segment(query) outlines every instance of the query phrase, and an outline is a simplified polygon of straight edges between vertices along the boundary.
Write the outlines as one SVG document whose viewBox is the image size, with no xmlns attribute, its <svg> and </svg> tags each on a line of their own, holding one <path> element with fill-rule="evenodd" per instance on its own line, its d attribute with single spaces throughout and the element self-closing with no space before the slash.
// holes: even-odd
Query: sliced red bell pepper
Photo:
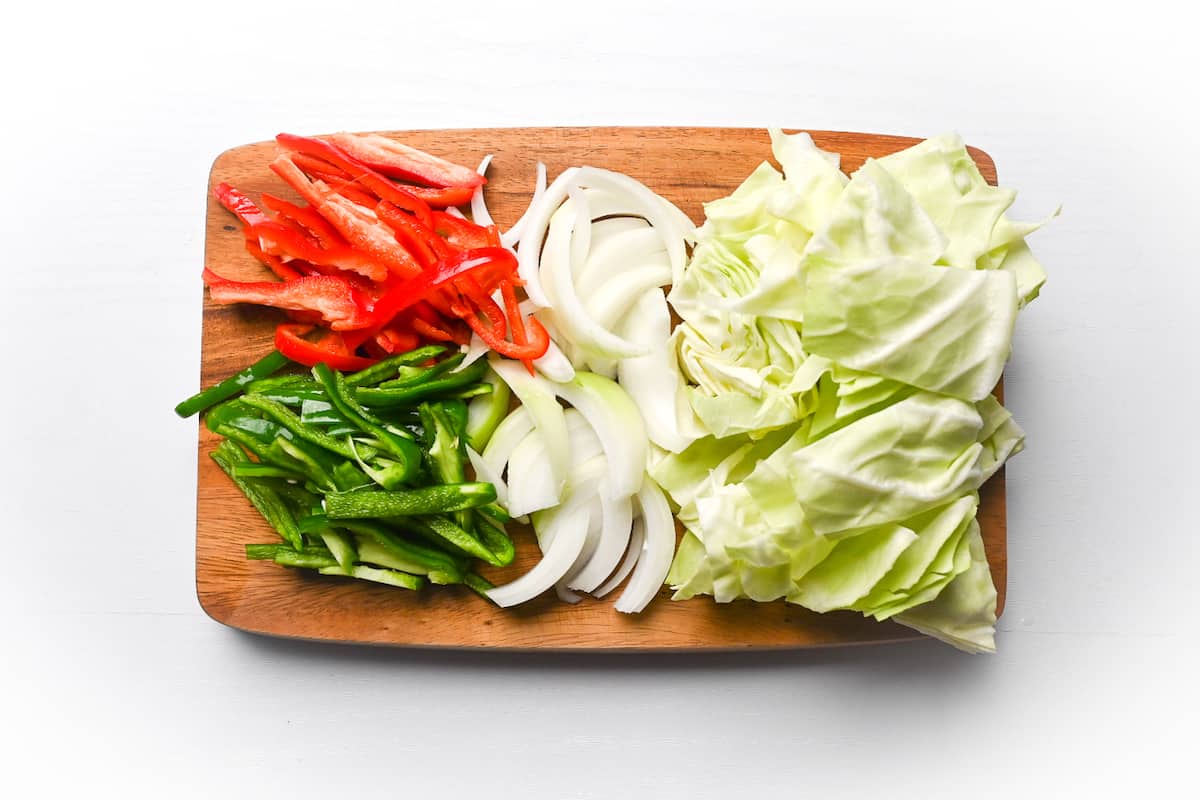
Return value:
<svg viewBox="0 0 1200 800">
<path fill-rule="evenodd" d="M 325 183 L 309 179 L 287 155 L 276 158 L 270 165 L 271 169 L 288 183 L 340 233 L 352 247 L 382 263 L 393 273 L 402 277 L 417 276 L 422 268 L 404 248 L 400 246 L 390 228 L 380 221 L 369 208 L 364 208 L 339 195 Z"/>
<path fill-rule="evenodd" d="M 442 209 L 452 207 L 463 206 L 469 203 L 476 188 L 463 186 L 438 188 L 427 187 L 412 185 L 405 185 L 405 189 L 432 208 Z"/>
<path fill-rule="evenodd" d="M 247 196 L 226 182 L 220 182 L 213 189 L 214 195 L 225 208 L 233 213 L 248 227 L 262 222 L 269 221 L 269 217 Z"/>
<path fill-rule="evenodd" d="M 499 285 L 502 296 L 507 317 L 510 335 L 515 344 L 522 345 L 528 343 L 527 334 L 513 286 L 511 281 L 502 280 Z"/>
<path fill-rule="evenodd" d="M 298 206 L 286 200 L 264 192 L 261 196 L 262 204 L 275 213 L 279 219 L 290 221 L 304 228 L 324 249 L 336 246 L 346 246 L 345 240 L 329 222 L 310 206 Z"/>
<path fill-rule="evenodd" d="M 371 322 L 371 317 L 364 307 L 365 302 L 358 291 L 342 278 L 323 275 L 302 276 L 285 282 L 243 282 L 227 280 L 206 267 L 201 275 L 209 288 L 211 300 L 221 304 L 250 303 L 295 311 L 319 313 L 333 330 L 350 330 L 367 327 Z"/>
<path fill-rule="evenodd" d="M 517 262 L 512 252 L 506 249 L 489 247 L 463 251 L 451 259 L 443 260 L 411 279 L 400 283 L 387 291 L 374 304 L 370 312 L 375 325 L 384 326 L 398 313 L 423 300 L 427 300 L 435 290 L 472 271 L 492 266 L 499 266 L 508 271 L 516 272 Z"/>
<path fill-rule="evenodd" d="M 353 176 L 326 160 L 305 153 L 291 152 L 290 156 L 296 165 L 314 178 L 329 182 L 340 180 L 351 180 Z"/>
<path fill-rule="evenodd" d="M 381 201 L 375 208 L 377 217 L 392 229 L 398 241 L 426 268 L 441 260 L 453 257 L 453 249 L 435 232 L 411 215 L 401 210 L 396 206 L 386 201 Z"/>
<path fill-rule="evenodd" d="M 320 342 L 312 342 L 302 337 L 314 331 L 314 326 L 300 323 L 294 324 L 285 323 L 277 326 L 275 336 L 275 348 L 281 353 L 295 362 L 311 367 L 323 362 L 333 369 L 345 371 L 358 371 L 374 364 L 376 360 L 350 354 L 346 346 L 324 336 Z"/>
<path fill-rule="evenodd" d="M 314 265 L 330 267 L 355 273 L 373 281 L 384 280 L 389 274 L 388 266 L 346 245 L 336 245 L 327 249 L 321 247 L 315 238 L 277 221 L 270 220 L 248 228 L 247 233 L 259 241 L 265 253 L 281 257 L 304 260 Z"/>
<path fill-rule="evenodd" d="M 482 308 L 457 306 L 456 310 L 467 324 L 489 348 L 502 355 L 529 363 L 547 353 L 550 342 L 548 333 L 536 318 L 530 316 L 527 332 L 528 341 L 522 344 L 511 342 L 504 338 L 502 326 L 496 323 L 498 311 L 499 320 L 503 320 L 504 313 L 492 302 Z M 484 314 L 484 319 L 480 319 L 480 313 Z"/>
<path fill-rule="evenodd" d="M 362 189 L 359 185 L 352 181 L 337 180 L 330 183 L 331 188 L 340 195 L 365 208 L 373 208 L 377 202 L 377 198 L 372 194 Z"/>
<path fill-rule="evenodd" d="M 399 186 L 329 141 L 281 133 L 275 139 L 279 145 L 305 158 L 303 162 L 312 165 L 314 159 L 326 162 L 346 175 L 346 180 L 357 185 L 358 190 L 381 200 L 385 200 L 412 213 L 426 223 L 430 223 L 430 210 L 428 205 L 411 194 L 403 187 Z M 345 185 L 333 183 L 340 189 L 346 189 Z M 372 202 L 363 203 L 369 208 L 376 204 Z M 300 161 L 297 165 L 303 167 Z"/>
<path fill-rule="evenodd" d="M 474 170 L 419 150 L 379 134 L 365 134 L 337 133 L 328 139 L 359 162 L 385 175 L 427 184 L 436 187 L 468 187 L 472 189 L 485 183 L 485 179 Z"/>
<path fill-rule="evenodd" d="M 396 326 L 389 326 L 376 335 L 374 341 L 383 351 L 389 354 L 395 354 L 409 351 L 416 348 L 420 343 L 420 338 L 415 332 L 403 330 Z"/>
<path fill-rule="evenodd" d="M 433 211 L 433 229 L 440 235 L 445 237 L 448 242 L 457 247 L 465 249 L 488 247 L 500 247 L 499 234 L 493 235 L 488 228 L 476 224 L 470 221 L 447 213 L 443 211 Z"/>
<path fill-rule="evenodd" d="M 283 261 L 278 255 L 265 253 L 256 237 L 247 235 L 245 241 L 246 248 L 249 253 L 268 267 L 278 277 L 282 280 L 287 281 L 301 277 L 303 273 Z"/>
</svg>

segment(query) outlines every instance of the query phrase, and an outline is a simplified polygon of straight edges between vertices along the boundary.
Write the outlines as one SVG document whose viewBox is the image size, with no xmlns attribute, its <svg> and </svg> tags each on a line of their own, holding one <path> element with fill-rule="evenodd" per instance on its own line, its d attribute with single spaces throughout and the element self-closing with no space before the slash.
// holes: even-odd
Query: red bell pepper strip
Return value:
<svg viewBox="0 0 1200 800">
<path fill-rule="evenodd" d="M 419 318 L 412 321 L 412 327 L 415 332 L 426 339 L 436 341 L 453 342 L 457 339 L 452 332 L 441 327 L 437 324 Z"/>
<path fill-rule="evenodd" d="M 270 220 L 250 198 L 226 182 L 220 182 L 213 189 L 214 195 L 225 208 L 235 214 L 247 226 Z"/>
<path fill-rule="evenodd" d="M 321 247 L 315 238 L 300 232 L 280 222 L 270 220 L 247 228 L 247 234 L 260 242 L 263 251 L 271 255 L 294 259 L 301 259 L 319 267 L 330 267 L 355 273 L 373 281 L 385 280 L 389 273 L 388 266 L 368 257 L 347 245 L 339 245 L 326 249 Z"/>
<path fill-rule="evenodd" d="M 474 187 L 459 186 L 455 187 L 434 188 L 412 185 L 404 185 L 406 190 L 432 208 L 437 208 L 441 209 L 450 207 L 463 206 L 469 203 L 475 191 Z"/>
<path fill-rule="evenodd" d="M 324 140 L 281 133 L 276 138 L 277 144 L 305 158 L 303 162 L 312 165 L 314 160 L 324 161 L 346 175 L 346 181 L 357 185 L 357 189 L 364 193 L 389 202 L 410 212 L 428 224 L 430 220 L 430 210 L 428 205 L 415 197 L 403 187 L 399 186 L 353 157 L 337 146 Z M 335 187 L 345 190 L 345 185 L 334 182 Z M 375 201 L 363 203 L 368 207 L 374 207 Z"/>
<path fill-rule="evenodd" d="M 212 300 L 220 304 L 251 303 L 294 311 L 319 313 L 333 330 L 351 330 L 368 326 L 372 319 L 365 309 L 363 297 L 347 281 L 337 277 L 322 275 L 302 276 L 286 282 L 243 282 L 227 280 L 206 267 L 201 275 L 209 288 Z"/>
<path fill-rule="evenodd" d="M 371 316 L 375 324 L 381 326 L 386 325 L 398 313 L 423 300 L 428 300 L 435 290 L 472 271 L 492 266 L 498 266 L 512 272 L 517 270 L 517 261 L 512 252 L 503 248 L 480 248 L 461 252 L 451 259 L 441 261 L 410 280 L 405 281 L 385 292 L 374 304 L 371 310 Z"/>
<path fill-rule="evenodd" d="M 311 367 L 323 362 L 334 369 L 345 371 L 358 371 L 374 364 L 377 360 L 353 355 L 347 352 L 339 352 L 347 349 L 325 339 L 317 343 L 302 338 L 314 329 L 314 325 L 285 323 L 277 326 L 275 336 L 275 348 L 281 353 L 295 362 Z"/>
<path fill-rule="evenodd" d="M 472 189 L 485 183 L 485 178 L 474 170 L 411 147 L 379 134 L 362 134 L 338 133 L 329 137 L 330 141 L 359 162 L 385 175 L 426 184 L 436 187 L 468 187 Z"/>
<path fill-rule="evenodd" d="M 291 152 L 290 156 L 296 165 L 312 177 L 329 182 L 340 180 L 351 180 L 353 176 L 326 160 L 305 153 Z"/>
<path fill-rule="evenodd" d="M 246 248 L 249 253 L 268 267 L 276 276 L 285 281 L 293 280 L 300 277 L 304 274 L 275 255 L 264 252 L 257 238 L 247 235 L 245 241 Z"/>
<path fill-rule="evenodd" d="M 402 277 L 411 277 L 420 273 L 421 267 L 397 242 L 390 228 L 378 220 L 370 209 L 358 205 L 339 195 L 325 183 L 311 181 L 287 155 L 278 157 L 271 163 L 270 168 L 290 185 L 336 229 L 351 246 L 385 265 L 393 273 Z"/>
<path fill-rule="evenodd" d="M 306 230 L 324 248 L 347 245 L 344 239 L 312 206 L 298 206 L 286 200 L 264 192 L 261 196 L 262 204 L 275 213 L 279 219 L 292 222 Z"/>
<path fill-rule="evenodd" d="M 365 208 L 372 208 L 377 202 L 377 198 L 369 192 L 365 191 L 357 184 L 351 181 L 337 180 L 330 183 L 331 188 L 340 195 Z"/>
<path fill-rule="evenodd" d="M 373 341 L 387 354 L 395 354 L 409 351 L 416 348 L 420 342 L 419 336 L 411 331 L 405 331 L 395 326 L 391 326 L 378 333 Z"/>
<path fill-rule="evenodd" d="M 494 235 L 485 227 L 476 224 L 468 220 L 457 217 L 442 211 L 433 211 L 433 229 L 454 246 L 465 249 L 500 246 L 498 235 Z"/>
<path fill-rule="evenodd" d="M 528 341 L 524 323 L 512 283 L 507 280 L 502 280 L 499 285 L 504 303 L 511 338 L 515 344 L 524 345 Z"/>
<path fill-rule="evenodd" d="M 469 326 L 489 348 L 502 355 L 529 363 L 547 353 L 550 342 L 548 333 L 536 318 L 529 317 L 528 340 L 524 345 L 508 341 L 503 336 L 503 329 L 495 323 L 497 311 L 503 320 L 503 312 L 491 301 L 490 307 L 478 309 L 460 306 L 456 308 Z M 478 311 L 484 313 L 486 320 L 480 318 Z"/>
<path fill-rule="evenodd" d="M 284 280 L 291 280 L 301 276 L 300 272 L 284 263 L 277 255 L 264 252 L 257 238 L 249 232 L 250 227 L 263 223 L 271 222 L 270 218 L 247 196 L 226 182 L 220 182 L 213 189 L 214 195 L 225 208 L 235 214 L 245 225 L 246 249 L 250 254 L 268 266 L 276 276 Z"/>
<path fill-rule="evenodd" d="M 375 208 L 377 217 L 392 229 L 398 241 L 408 249 L 426 269 L 440 260 L 453 258 L 453 249 L 438 234 L 411 215 L 406 213 L 387 201 L 381 201 Z"/>
</svg>

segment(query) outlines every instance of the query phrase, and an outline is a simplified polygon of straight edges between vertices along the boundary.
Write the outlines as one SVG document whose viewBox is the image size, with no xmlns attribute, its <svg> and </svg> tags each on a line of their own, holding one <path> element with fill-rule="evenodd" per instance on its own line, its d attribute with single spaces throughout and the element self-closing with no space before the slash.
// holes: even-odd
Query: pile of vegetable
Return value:
<svg viewBox="0 0 1200 800">
<path fill-rule="evenodd" d="M 502 233 L 488 214 L 484 179 L 490 155 L 473 171 L 376 135 L 339 134 L 319 140 L 281 134 L 272 169 L 305 200 L 304 206 L 264 193 L 258 203 L 224 183 L 215 196 L 243 221 L 247 249 L 275 273 L 277 281 L 233 282 L 204 271 L 213 301 L 273 305 L 291 318 L 276 327 L 276 353 L 177 408 L 182 416 L 209 408 L 205 424 L 224 439 L 213 456 L 284 541 L 247 547 L 247 557 L 411 588 L 428 583 L 464 583 L 502 607 L 526 602 L 552 589 L 567 603 L 624 588 L 615 609 L 641 612 L 668 582 L 677 601 L 707 594 L 719 602 L 787 600 L 818 612 L 849 610 L 906 624 L 972 652 L 993 650 L 996 599 L 976 517 L 980 486 L 1023 446 L 1024 434 L 992 394 L 1008 359 L 1017 312 L 1036 296 L 1046 276 L 1024 241 L 1038 226 L 1007 219 L 1015 193 L 988 185 L 958 137 L 940 137 L 864 165 L 850 177 L 806 135 L 770 131 L 773 153 L 783 172 L 764 162 L 731 196 L 709 203 L 699 230 L 680 210 L 631 177 L 590 166 L 569 167 L 548 184 L 542 164 L 530 205 L 518 223 Z M 531 523 L 543 558 L 511 583 L 493 587 L 476 568 L 509 564 L 515 552 L 505 522 Z M 286 364 L 310 366 L 311 374 L 273 375 Z M 676 519 L 687 531 L 676 551 Z"/>
<path fill-rule="evenodd" d="M 494 225 L 476 225 L 453 208 L 469 201 L 486 180 L 473 171 L 375 134 L 338 134 L 326 140 L 281 134 L 275 138 L 280 151 L 269 167 L 307 202 L 301 206 L 267 193 L 260 198 L 270 215 L 233 186 L 222 183 L 214 189 L 219 201 L 243 222 L 247 249 L 271 269 L 279 281 L 236 282 L 206 268 L 203 276 L 213 300 L 219 303 L 251 303 L 284 309 L 293 321 L 276 327 L 276 348 L 291 359 L 310 366 L 320 363 L 347 370 L 360 369 L 387 355 L 408 351 L 422 341 L 467 343 L 473 334 L 494 351 L 530 364 L 547 352 L 550 337 L 537 320 L 522 317 L 515 294 L 517 261 Z"/>
<path fill-rule="evenodd" d="M 320 363 L 308 374 L 273 375 L 288 362 L 275 352 L 234 378 L 180 405 L 181 416 L 206 408 L 205 425 L 224 439 L 211 456 L 279 535 L 283 544 L 247 544 L 247 558 L 273 560 L 279 564 L 414 589 L 426 584 L 465 584 L 483 594 L 493 587 L 475 571 L 478 563 L 502 567 L 512 562 L 516 550 L 504 527 L 510 516 L 498 505 L 494 486 L 467 480 L 466 441 L 487 426 L 487 414 L 472 424 L 467 398 L 507 405 L 507 394 L 485 380 L 485 361 L 461 370 L 462 353 L 447 355 L 443 346 L 427 346 L 385 360 L 349 376 Z"/>
<path fill-rule="evenodd" d="M 672 334 L 687 379 L 689 403 L 709 435 L 653 464 L 652 475 L 670 494 L 687 529 L 668 578 L 678 600 L 709 593 L 718 601 L 786 599 L 818 612 L 845 609 L 906 624 L 971 651 L 993 651 L 996 598 L 976 517 L 979 487 L 1024 444 L 1024 434 L 992 394 L 1009 356 L 1017 311 L 1036 296 L 1046 276 L 1023 239 L 1038 226 L 1011 222 L 1004 213 L 1016 195 L 986 183 L 959 138 L 944 136 L 865 164 L 849 178 L 838 169 L 838 156 L 818 150 L 807 135 L 771 131 L 774 155 L 784 171 L 763 163 L 730 197 L 708 204 L 691 260 L 669 297 L 682 322 Z"/>
</svg>

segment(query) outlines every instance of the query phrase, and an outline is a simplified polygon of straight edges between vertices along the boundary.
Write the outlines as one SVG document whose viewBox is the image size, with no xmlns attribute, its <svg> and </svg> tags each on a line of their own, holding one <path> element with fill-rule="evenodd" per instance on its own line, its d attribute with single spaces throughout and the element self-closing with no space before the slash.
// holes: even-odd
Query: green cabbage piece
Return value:
<svg viewBox="0 0 1200 800">
<path fill-rule="evenodd" d="M 972 652 L 994 651 L 995 596 L 977 519 L 978 488 L 1024 445 L 1024 433 L 991 392 L 1008 358 L 1017 311 L 1038 294 L 1046 276 L 1024 239 L 1041 225 L 1008 220 L 1014 192 L 987 185 L 958 136 L 942 136 L 864 165 L 849 178 L 840 172 L 838 156 L 818 150 L 807 135 L 771 131 L 772 151 L 782 170 L 762 163 L 731 196 L 707 204 L 691 259 L 667 297 L 681 321 L 672 335 L 690 404 L 708 434 L 678 454 L 661 452 L 650 460 L 650 475 L 668 494 L 685 531 L 667 578 L 677 600 L 709 594 L 717 601 L 785 599 L 819 612 L 846 610 L 900 622 Z"/>
<path fill-rule="evenodd" d="M 804 317 L 802 344 L 805 350 L 851 368 L 933 391 L 972 401 L 982 399 L 996 386 L 1009 356 L 1017 312 L 1017 298 L 1014 277 L 1005 271 L 959 270 L 896 257 L 845 263 L 809 259 L 803 273 Z"/>
</svg>

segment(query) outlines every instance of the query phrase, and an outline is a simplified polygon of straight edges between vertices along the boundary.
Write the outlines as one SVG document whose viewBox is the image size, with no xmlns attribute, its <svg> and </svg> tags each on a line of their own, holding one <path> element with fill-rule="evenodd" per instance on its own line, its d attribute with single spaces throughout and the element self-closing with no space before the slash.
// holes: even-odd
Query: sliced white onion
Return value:
<svg viewBox="0 0 1200 800">
<path fill-rule="evenodd" d="M 483 226 L 490 226 L 494 224 L 486 205 L 483 190 L 483 183 L 475 188 L 470 203 L 472 220 L 475 224 Z M 485 176 L 493 154 L 488 154 L 483 158 L 476 171 L 480 176 Z"/>
<path fill-rule="evenodd" d="M 650 264 L 634 267 L 612 274 L 610 279 L 589 297 L 586 306 L 588 312 L 598 325 L 612 330 L 623 317 L 634 314 L 638 299 L 651 290 L 656 290 L 670 281 L 670 268 L 668 264 Z M 639 347 L 644 355 L 650 353 L 650 347 L 642 342 L 634 342 L 622 333 L 622 338 Z M 660 341 L 665 342 L 670 331 Z"/>
<path fill-rule="evenodd" d="M 519 219 L 505 232 L 501 236 L 502 245 L 512 249 L 519 241 L 528 217 L 528 209 L 539 200 L 546 190 L 546 184 L 547 176 L 545 164 L 539 161 L 536 166 L 536 173 L 535 190 L 529 206 Z"/>
<path fill-rule="evenodd" d="M 642 518 L 638 517 L 633 520 L 628 548 L 620 565 L 610 578 L 590 594 L 597 598 L 602 598 L 620 585 L 633 570 L 642 552 L 644 542 L 645 524 Z"/>
<path fill-rule="evenodd" d="M 523 406 L 514 410 L 499 424 L 485 447 L 481 457 L 487 464 L 491 474 L 502 474 L 511 456 L 512 452 L 534 427 L 533 419 Z"/>
<path fill-rule="evenodd" d="M 445 210 L 448 215 L 455 217 L 459 219 L 468 219 L 458 208 L 452 206 L 448 206 Z"/>
<path fill-rule="evenodd" d="M 493 470 L 484 457 L 470 447 L 466 447 L 468 459 L 474 469 L 476 478 L 479 481 L 494 484 L 498 504 L 504 508 L 508 508 L 508 498 L 507 485 L 501 474 Z"/>
<path fill-rule="evenodd" d="M 546 442 L 537 429 L 528 434 L 513 451 L 508 462 L 509 488 L 507 510 L 514 516 L 520 516 L 557 506 L 562 498 L 562 487 L 557 484 L 548 456 Z"/>
<path fill-rule="evenodd" d="M 562 407 L 558 404 L 553 387 L 558 385 L 528 374 L 522 363 L 496 358 L 491 361 L 493 369 L 501 379 L 505 381 L 521 403 L 529 412 L 536 428 L 544 438 L 547 449 L 547 456 L 557 493 L 559 497 L 566 480 L 569 466 L 569 447 L 567 426 Z"/>
<path fill-rule="evenodd" d="M 567 196 L 569 186 L 579 169 L 573 167 L 563 171 L 538 199 L 532 202 L 526 212 L 523 229 L 518 246 L 518 273 L 524 284 L 525 291 L 530 300 L 540 308 L 550 305 L 541 287 L 540 274 L 541 249 L 552 215 Z"/>
<path fill-rule="evenodd" d="M 603 481 L 598 488 L 598 499 L 600 507 L 600 526 L 598 542 L 585 565 L 574 577 L 568 577 L 567 585 L 571 588 L 590 593 L 598 587 L 616 568 L 629 546 L 632 524 L 632 503 L 629 497 L 612 498 L 608 490 L 607 481 Z"/>
<path fill-rule="evenodd" d="M 624 389 L 611 380 L 589 373 L 578 373 L 571 382 L 553 385 L 556 393 L 583 415 L 598 437 L 608 461 L 610 486 L 613 496 L 631 496 L 642 486 L 648 452 L 648 443 L 643 422 L 637 407 Z"/>
<path fill-rule="evenodd" d="M 643 354 L 642 350 L 603 327 L 590 317 L 576 290 L 571 263 L 571 232 L 577 218 L 573 204 L 564 203 L 553 215 L 540 266 L 547 304 L 554 306 L 556 320 L 566 337 L 583 350 L 606 358 L 621 358 Z"/>
<path fill-rule="evenodd" d="M 562 382 L 571 380 L 575 374 L 575 369 L 571 362 L 557 345 L 552 340 L 549 347 L 543 356 L 534 360 L 534 366 L 541 374 L 551 381 Z"/>
<path fill-rule="evenodd" d="M 641 516 L 645 524 L 644 542 L 630 581 L 613 608 L 623 613 L 639 613 L 658 594 L 668 574 L 675 549 L 676 535 L 674 519 L 665 496 L 660 488 L 650 480 L 645 480 L 637 496 Z"/>
<path fill-rule="evenodd" d="M 571 238 L 569 262 L 571 266 L 572 283 L 577 274 L 581 271 L 586 262 L 591 244 L 592 218 L 589 208 L 588 198 L 582 188 L 573 184 L 568 188 L 568 195 L 574 211 Z"/>
<path fill-rule="evenodd" d="M 487 591 L 487 596 L 500 607 L 510 607 L 531 600 L 554 586 L 570 570 L 583 548 L 586 541 L 589 523 L 586 509 L 579 509 L 571 514 L 570 518 L 563 521 L 562 527 L 541 560 L 530 570 L 515 580 Z"/>
<path fill-rule="evenodd" d="M 689 222 L 685 225 L 686 216 L 667 201 L 636 180 L 623 174 L 593 167 L 581 167 L 573 179 L 583 186 L 601 188 L 628 196 L 635 211 L 645 217 L 661 236 L 671 262 L 673 283 L 678 283 L 686 262 L 685 239 L 693 234 L 694 228 Z"/>
<path fill-rule="evenodd" d="M 457 372 L 462 370 L 469 366 L 480 358 L 485 356 L 490 352 L 490 348 L 477 336 L 479 335 L 473 333 L 468 345 L 462 347 L 461 351 L 465 353 L 463 361 L 450 372 Z"/>
<path fill-rule="evenodd" d="M 682 397 L 683 381 L 674 347 L 669 340 L 671 324 L 669 308 L 662 290 L 656 288 L 642 295 L 622 321 L 622 334 L 629 339 L 643 344 L 649 351 L 645 356 L 622 360 L 617 367 L 618 380 L 637 405 L 645 423 L 648 437 L 655 444 L 674 453 L 680 453 L 703 434 L 689 403 L 677 401 Z"/>
<path fill-rule="evenodd" d="M 593 234 L 591 251 L 587 262 L 576 277 L 577 291 L 583 296 L 588 297 L 603 285 L 612 274 L 631 265 L 655 263 L 665 265 L 670 273 L 670 263 L 657 231 L 643 225 L 640 229 L 618 229 L 612 234 L 604 235 L 597 230 Z M 609 220 L 592 225 L 596 229 L 618 220 Z"/>
</svg>

